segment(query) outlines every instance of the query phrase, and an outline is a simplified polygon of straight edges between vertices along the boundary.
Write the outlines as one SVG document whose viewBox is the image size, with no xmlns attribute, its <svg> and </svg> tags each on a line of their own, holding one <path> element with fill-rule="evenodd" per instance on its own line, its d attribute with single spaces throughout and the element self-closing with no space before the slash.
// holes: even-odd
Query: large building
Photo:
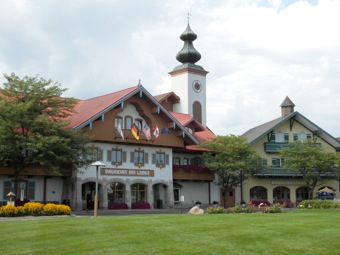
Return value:
<svg viewBox="0 0 340 255">
<path fill-rule="evenodd" d="M 186 29 L 180 37 L 184 42 L 183 49 L 175 56 L 181 64 L 170 72 L 172 79 L 172 91 L 158 96 L 152 96 L 145 87 L 140 84 L 126 89 L 86 100 L 78 100 L 75 109 L 75 113 L 69 118 L 71 128 L 88 133 L 94 139 L 89 146 L 93 149 L 94 155 L 90 160 L 103 162 L 105 167 L 100 168 L 98 179 L 100 208 L 137 208 L 141 207 L 160 208 L 190 207 L 198 201 L 205 205 L 209 204 L 220 199 L 219 189 L 213 184 L 214 174 L 208 169 L 202 166 L 201 157 L 203 150 L 196 146 L 202 142 L 215 137 L 213 133 L 206 125 L 206 76 L 208 72 L 195 63 L 202 57 L 193 46 L 193 42 L 197 37 L 188 24 Z M 85 209 L 87 193 L 93 198 L 95 194 L 96 174 L 96 168 L 92 166 L 74 171 L 71 176 L 54 176 L 38 169 L 30 169 L 20 176 L 20 182 L 15 192 L 20 200 L 27 199 L 32 201 L 69 203 L 73 209 Z M 1 168 L 0 183 L 3 187 L 0 192 L 3 201 L 7 201 L 6 194 L 14 188 L 13 179 L 13 173 L 11 169 Z"/>
<path fill-rule="evenodd" d="M 267 202 L 271 203 L 276 202 L 283 202 L 290 206 L 296 205 L 300 201 L 304 199 L 308 199 L 308 190 L 305 185 L 305 182 L 300 174 L 285 168 L 284 163 L 285 159 L 280 156 L 280 150 L 283 146 L 287 146 L 290 142 L 299 141 L 305 141 L 312 138 L 326 152 L 340 152 L 340 142 L 300 113 L 294 110 L 295 105 L 287 96 L 281 105 L 281 117 L 268 122 L 253 128 L 244 133 L 242 136 L 246 137 L 248 141 L 255 149 L 262 158 L 263 167 L 257 172 L 244 182 L 242 189 L 242 196 L 245 201 Z M 313 192 L 315 197 L 318 190 L 327 187 L 338 193 L 339 182 L 334 179 L 330 179 L 325 183 L 319 183 Z"/>
</svg>

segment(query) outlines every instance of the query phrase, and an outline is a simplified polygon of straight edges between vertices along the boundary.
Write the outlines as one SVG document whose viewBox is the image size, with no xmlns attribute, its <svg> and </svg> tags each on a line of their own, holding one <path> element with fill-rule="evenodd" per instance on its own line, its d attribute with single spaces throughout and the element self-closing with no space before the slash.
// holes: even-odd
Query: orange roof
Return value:
<svg viewBox="0 0 340 255">
<path fill-rule="evenodd" d="M 173 103 L 179 103 L 180 99 L 174 92 L 169 92 L 167 93 L 166 93 L 154 96 L 154 97 L 157 101 L 161 103 L 166 100 L 169 99 L 173 101 Z"/>
<path fill-rule="evenodd" d="M 69 119 L 70 123 L 70 127 L 74 129 L 82 125 L 88 121 L 94 120 L 99 117 L 106 112 L 105 110 L 109 108 L 131 93 L 136 91 L 140 86 L 135 86 L 130 88 L 119 91 L 104 95 L 92 98 L 85 100 L 79 100 L 75 107 L 75 113 Z"/>
</svg>

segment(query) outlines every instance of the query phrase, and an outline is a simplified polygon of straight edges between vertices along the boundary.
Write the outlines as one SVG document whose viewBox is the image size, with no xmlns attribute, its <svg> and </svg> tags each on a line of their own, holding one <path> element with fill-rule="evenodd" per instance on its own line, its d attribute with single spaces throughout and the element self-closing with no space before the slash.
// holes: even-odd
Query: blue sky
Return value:
<svg viewBox="0 0 340 255">
<path fill-rule="evenodd" d="M 287 95 L 296 105 L 295 109 L 335 137 L 340 137 L 340 87 L 340 35 L 337 28 L 340 23 L 340 0 L 328 0 L 309 1 L 301 0 L 231 0 L 221 1 L 167 0 L 161 1 L 143 0 L 14 0 L 10 1 L 0 0 L 0 73 L 15 73 L 20 76 L 39 76 L 59 82 L 68 89 L 66 96 L 85 99 L 136 85 L 140 79 L 144 87 L 154 95 L 171 91 L 170 71 L 179 64 L 175 57 L 184 44 L 179 37 L 187 25 L 187 12 L 191 13 L 190 26 L 199 37 L 194 43 L 195 48 L 201 53 L 202 57 L 198 64 L 204 67 L 209 73 L 207 77 L 207 125 L 218 135 L 234 134 L 239 135 L 256 126 L 280 116 L 280 104 Z"/>
</svg>

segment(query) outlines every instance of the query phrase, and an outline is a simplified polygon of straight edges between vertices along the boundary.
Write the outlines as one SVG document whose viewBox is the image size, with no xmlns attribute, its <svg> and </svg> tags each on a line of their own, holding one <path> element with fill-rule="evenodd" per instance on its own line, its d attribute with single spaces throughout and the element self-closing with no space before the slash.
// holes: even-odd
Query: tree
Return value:
<svg viewBox="0 0 340 255">
<path fill-rule="evenodd" d="M 328 181 L 329 178 L 334 178 L 335 171 L 335 167 L 337 163 L 337 156 L 335 152 L 324 152 L 321 146 L 310 140 L 306 142 L 296 142 L 289 144 L 289 146 L 282 148 L 280 152 L 282 157 L 285 158 L 285 167 L 294 171 L 302 175 L 302 177 L 305 182 L 309 192 L 309 199 L 313 199 L 313 191 L 315 187 L 319 184 L 320 185 Z"/>
<path fill-rule="evenodd" d="M 218 176 L 218 180 L 215 184 L 222 187 L 223 194 L 227 194 L 233 189 L 241 185 L 243 181 L 247 179 L 250 174 L 257 168 L 257 161 L 258 157 L 254 149 L 247 142 L 246 138 L 240 136 L 231 135 L 227 136 L 219 136 L 207 142 L 200 145 L 200 147 L 208 149 L 210 152 L 203 153 L 204 165 L 215 172 Z M 226 206 L 227 202 L 227 196 L 225 195 L 224 196 L 223 206 Z"/>
<path fill-rule="evenodd" d="M 87 134 L 72 130 L 69 126 L 67 119 L 73 112 L 77 100 L 70 98 L 62 98 L 61 95 L 67 89 L 62 89 L 58 83 L 54 83 L 50 80 L 46 80 L 36 77 L 25 77 L 21 79 L 13 73 L 10 75 L 4 75 L 6 80 L 2 89 L 0 89 L 0 165 L 12 168 L 14 172 L 14 190 L 17 191 L 17 182 L 20 175 L 26 171 L 28 167 L 40 167 L 47 172 L 53 172 L 61 175 L 66 173 L 70 174 L 72 170 L 82 166 L 87 163 L 86 158 L 87 149 L 86 145 L 90 140 Z"/>
</svg>

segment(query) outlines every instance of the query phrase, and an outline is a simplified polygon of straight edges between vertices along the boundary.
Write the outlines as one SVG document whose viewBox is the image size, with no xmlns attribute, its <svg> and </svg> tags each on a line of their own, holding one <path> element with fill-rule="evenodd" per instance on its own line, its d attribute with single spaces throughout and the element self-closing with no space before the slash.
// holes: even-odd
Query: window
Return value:
<svg viewBox="0 0 340 255">
<path fill-rule="evenodd" d="M 139 131 L 142 131 L 143 125 L 143 120 L 141 119 L 135 119 L 135 122 L 134 122 L 137 127 Z"/>
<path fill-rule="evenodd" d="M 126 162 L 126 153 L 124 150 L 123 152 L 121 148 L 115 147 L 117 148 L 113 148 L 107 152 L 107 161 L 109 162 L 113 165 L 119 166 L 117 165 L 122 165 L 123 162 Z"/>
<path fill-rule="evenodd" d="M 294 133 L 293 136 L 293 140 L 296 141 L 305 142 L 310 139 L 312 139 L 312 135 L 311 134 L 307 134 L 303 132 L 299 132 L 301 133 Z"/>
<path fill-rule="evenodd" d="M 115 129 L 119 129 L 118 128 L 119 125 L 122 130 L 123 128 L 123 118 L 119 116 L 118 115 L 115 119 Z"/>
<path fill-rule="evenodd" d="M 180 188 L 175 188 L 173 189 L 174 193 L 174 202 L 180 202 Z"/>
<path fill-rule="evenodd" d="M 257 186 L 250 189 L 250 199 L 255 200 L 267 200 L 267 189 L 263 187 L 259 186 Z"/>
<path fill-rule="evenodd" d="M 280 167 L 284 166 L 285 160 L 285 158 L 272 158 L 272 166 L 275 167 Z"/>
<path fill-rule="evenodd" d="M 164 168 L 166 164 L 167 166 L 169 163 L 169 155 L 167 154 L 165 154 L 165 152 L 160 151 L 153 154 L 152 155 L 152 163 L 157 165 L 156 166 L 156 167 L 163 168 Z"/>
<path fill-rule="evenodd" d="M 300 188 L 296 189 L 296 198 L 298 202 L 299 200 L 299 202 L 303 200 L 309 199 L 309 191 L 307 187 L 298 187 Z"/>
<path fill-rule="evenodd" d="M 141 183 L 136 183 L 138 184 L 133 184 L 131 187 L 131 202 L 134 203 L 147 202 L 147 186 Z"/>
<path fill-rule="evenodd" d="M 9 192 L 13 191 L 12 182 L 13 181 L 4 181 L 3 184 L 3 200 L 7 200 L 9 198 L 7 197 L 6 196 Z"/>
<path fill-rule="evenodd" d="M 132 127 L 132 120 L 133 120 L 131 116 L 126 116 L 125 119 L 125 129 L 130 130 Z"/>
<path fill-rule="evenodd" d="M 174 160 L 174 165 L 180 165 L 180 157 L 175 157 Z"/>
<path fill-rule="evenodd" d="M 287 133 L 273 133 L 270 140 L 272 142 L 281 143 L 285 143 L 289 142 L 289 134 Z"/>
<path fill-rule="evenodd" d="M 35 198 L 35 182 L 28 182 L 27 198 L 29 200 L 34 200 Z"/>
<path fill-rule="evenodd" d="M 117 182 L 107 185 L 107 190 L 108 200 L 109 202 L 120 203 L 124 203 L 125 201 L 125 187 L 123 184 Z"/>
<path fill-rule="evenodd" d="M 135 164 L 135 166 L 141 167 L 148 163 L 148 153 L 145 153 L 144 150 L 138 149 L 136 150 L 130 154 L 131 156 L 130 161 Z"/>
<path fill-rule="evenodd" d="M 188 161 L 189 163 L 188 159 L 189 158 L 183 158 L 183 165 L 188 165 Z"/>
<path fill-rule="evenodd" d="M 276 200 L 289 200 L 290 198 L 290 190 L 286 187 L 281 186 L 279 187 L 274 188 L 273 193 L 274 202 Z"/>
<path fill-rule="evenodd" d="M 93 146 L 91 147 L 90 148 L 89 155 L 87 155 L 87 160 L 91 162 L 99 161 L 103 161 L 103 151 L 102 149 L 98 147 Z"/>
<path fill-rule="evenodd" d="M 259 158 L 257 162 L 258 166 L 267 166 L 267 159 L 265 158 Z"/>
</svg>

